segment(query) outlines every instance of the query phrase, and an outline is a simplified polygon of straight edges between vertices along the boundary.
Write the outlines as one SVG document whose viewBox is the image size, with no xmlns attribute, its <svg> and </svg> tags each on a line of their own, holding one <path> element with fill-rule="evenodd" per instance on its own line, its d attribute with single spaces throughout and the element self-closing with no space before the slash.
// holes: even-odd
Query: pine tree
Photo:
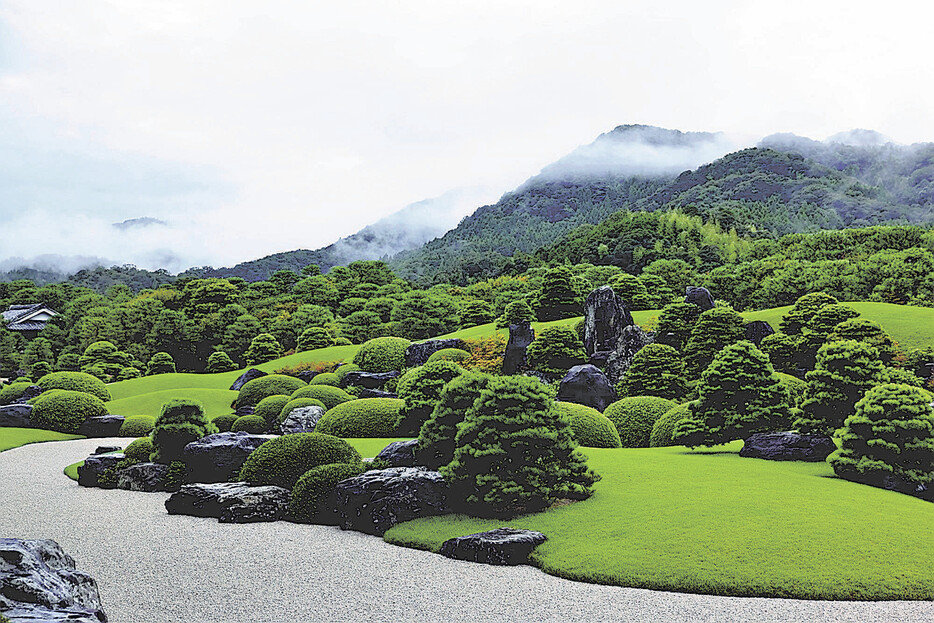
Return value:
<svg viewBox="0 0 934 623">
<path fill-rule="evenodd" d="M 805 295 L 798 298 L 791 310 L 784 315 L 779 325 L 779 330 L 783 333 L 789 335 L 796 335 L 801 333 L 804 327 L 815 313 L 816 313 L 825 305 L 839 303 L 836 298 L 822 292 L 814 292 Z"/>
<path fill-rule="evenodd" d="M 463 421 L 465 413 L 470 409 L 482 390 L 486 388 L 492 376 L 476 372 L 467 372 L 454 378 L 444 386 L 439 397 L 439 401 L 428 420 L 421 427 L 416 455 L 419 464 L 436 469 L 453 461 L 457 425 Z"/>
<path fill-rule="evenodd" d="M 615 275 L 610 279 L 609 284 L 613 289 L 616 294 L 625 304 L 629 310 L 642 310 L 649 309 L 649 302 L 648 291 L 644 283 L 637 277 L 628 273 L 622 272 Z"/>
<path fill-rule="evenodd" d="M 620 396 L 656 396 L 677 401 L 685 395 L 686 389 L 684 374 L 685 364 L 679 353 L 673 348 L 667 345 L 652 343 L 642 348 L 636 353 L 630 366 L 617 386 L 617 391 Z"/>
<path fill-rule="evenodd" d="M 583 311 L 583 301 L 573 282 L 573 276 L 569 268 L 565 266 L 558 266 L 547 271 L 543 278 L 542 287 L 538 302 L 537 318 L 541 321 L 552 321 L 581 315 Z"/>
<path fill-rule="evenodd" d="M 280 345 L 272 335 L 268 333 L 261 333 L 252 340 L 248 349 L 244 354 L 244 358 L 247 364 L 251 366 L 274 360 L 282 355 L 282 350 Z"/>
<path fill-rule="evenodd" d="M 744 331 L 742 318 L 736 311 L 729 307 L 715 307 L 700 314 L 696 323 L 692 328 L 690 337 L 684 348 L 684 355 L 686 362 L 686 371 L 691 378 L 697 378 L 710 363 L 718 352 L 726 346 L 743 339 Z"/>
<path fill-rule="evenodd" d="M 656 329 L 656 343 L 669 345 L 678 351 L 682 352 L 690 337 L 693 328 L 697 321 L 701 310 L 694 304 L 682 302 L 676 302 L 666 305 L 661 311 Z"/>
</svg>

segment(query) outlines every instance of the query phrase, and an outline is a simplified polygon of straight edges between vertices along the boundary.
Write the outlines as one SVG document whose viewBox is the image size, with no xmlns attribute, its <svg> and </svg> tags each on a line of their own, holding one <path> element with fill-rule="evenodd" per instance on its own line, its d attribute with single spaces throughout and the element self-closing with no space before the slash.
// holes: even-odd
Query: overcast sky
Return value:
<svg viewBox="0 0 934 623">
<path fill-rule="evenodd" d="M 571 150 L 622 123 L 643 123 L 684 130 L 723 131 L 751 142 L 772 132 L 788 131 L 818 139 L 855 127 L 874 129 L 904 143 L 934 140 L 934 71 L 930 65 L 934 10 L 927 2 L 854 3 L 850 2 L 569 2 L 529 1 L 260 2 L 167 0 L 0 0 L 0 258 L 53 253 L 102 257 L 147 267 L 229 264 L 279 251 L 323 246 L 410 203 L 462 187 L 481 187 L 489 203 Z M 167 220 L 169 227 L 119 233 L 109 223 L 145 216 Z"/>
</svg>

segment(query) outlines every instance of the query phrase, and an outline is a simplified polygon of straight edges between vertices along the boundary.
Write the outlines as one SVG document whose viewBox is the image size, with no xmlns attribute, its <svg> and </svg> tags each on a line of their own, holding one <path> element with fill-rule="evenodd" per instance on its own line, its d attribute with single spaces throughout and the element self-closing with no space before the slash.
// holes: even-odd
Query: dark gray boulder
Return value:
<svg viewBox="0 0 934 623">
<path fill-rule="evenodd" d="M 238 391 L 248 382 L 257 378 L 260 378 L 268 374 L 255 368 L 251 368 L 246 371 L 228 388 L 233 391 Z"/>
<path fill-rule="evenodd" d="M 313 378 L 319 374 L 319 372 L 312 370 L 305 370 L 298 372 L 295 376 L 299 379 L 307 383 L 311 381 Z"/>
<path fill-rule="evenodd" d="M 716 305 L 713 297 L 709 291 L 705 288 L 696 286 L 687 286 L 685 295 L 684 302 L 693 304 L 700 308 L 701 312 L 711 309 Z"/>
<path fill-rule="evenodd" d="M 760 320 L 756 320 L 744 324 L 745 339 L 752 342 L 758 346 L 764 338 L 775 333 L 774 330 L 768 322 Z"/>
<path fill-rule="evenodd" d="M 398 398 L 398 394 L 377 389 L 369 389 L 365 388 L 360 391 L 358 398 Z"/>
<path fill-rule="evenodd" d="M 38 396 L 44 392 L 44 391 L 40 386 L 36 385 L 28 386 L 21 396 L 12 403 L 17 404 L 26 404 L 30 400 Z"/>
<path fill-rule="evenodd" d="M 617 393 L 603 372 L 595 366 L 590 364 L 583 364 L 571 368 L 561 381 L 556 400 L 586 405 L 603 412 L 608 405 L 617 400 Z"/>
<path fill-rule="evenodd" d="M 603 286 L 592 291 L 587 297 L 584 307 L 584 335 L 583 339 L 586 355 L 590 357 L 598 353 L 608 353 L 615 350 L 624 328 L 635 323 L 624 301 L 618 297 L 610 286 Z"/>
<path fill-rule="evenodd" d="M 503 370 L 503 375 L 514 375 L 524 370 L 526 366 L 527 348 L 535 340 L 535 333 L 529 321 L 509 325 L 509 336 L 504 357 Z"/>
<path fill-rule="evenodd" d="M 819 434 L 804 434 L 793 432 L 774 432 L 772 433 L 755 433 L 745 440 L 744 446 L 740 452 L 740 457 L 757 458 L 784 461 L 799 461 L 822 462 L 837 448 L 830 436 Z"/>
<path fill-rule="evenodd" d="M 292 409 L 280 425 L 281 434 L 285 435 L 299 433 L 314 432 L 317 424 L 326 411 L 321 407 L 312 405 Z"/>
<path fill-rule="evenodd" d="M 432 354 L 442 349 L 453 348 L 467 350 L 466 344 L 462 339 L 453 339 L 431 340 L 411 344 L 407 349 L 405 353 L 405 363 L 406 367 L 411 367 L 424 365 Z"/>
<path fill-rule="evenodd" d="M 503 527 L 485 532 L 449 539 L 443 543 L 439 553 L 449 558 L 496 565 L 514 565 L 527 564 L 529 556 L 534 548 L 547 540 L 545 535 L 536 531 Z"/>
<path fill-rule="evenodd" d="M 615 386 L 631 365 L 634 355 L 645 346 L 653 341 L 651 336 L 644 331 L 637 325 L 631 325 L 624 328 L 621 334 L 615 350 L 610 353 L 606 360 L 605 372 L 611 384 Z"/>
<path fill-rule="evenodd" d="M 168 472 L 168 465 L 159 463 L 143 462 L 116 471 L 116 488 L 125 490 L 145 492 L 157 492 L 166 491 L 165 478 Z"/>
<path fill-rule="evenodd" d="M 11 427 L 30 428 L 35 427 L 30 417 L 34 406 L 25 404 L 11 404 L 9 405 L 0 406 L 0 427 Z"/>
<path fill-rule="evenodd" d="M 9 538 L 0 538 L 0 611 L 13 622 L 33 621 L 43 622 L 99 623 L 108 621 L 101 604 L 97 585 L 92 577 L 77 570 L 74 559 L 63 551 L 54 540 L 25 540 Z"/>
<path fill-rule="evenodd" d="M 248 523 L 278 521 L 284 517 L 289 506 L 290 492 L 286 489 L 274 486 L 250 486 L 242 481 L 232 483 L 198 484 L 184 485 L 166 500 L 165 506 L 168 513 L 201 517 L 215 517 L 222 523 Z"/>
<path fill-rule="evenodd" d="M 120 452 L 123 448 L 119 446 L 111 445 L 105 446 L 98 446 L 95 450 L 93 454 L 95 455 L 104 454 L 115 452 Z"/>
<path fill-rule="evenodd" d="M 105 470 L 112 467 L 125 458 L 124 453 L 106 454 L 96 454 L 85 459 L 82 465 L 77 468 L 78 478 L 78 485 L 88 487 L 101 487 L 99 479 Z M 114 488 L 116 485 L 109 485 L 104 488 Z"/>
<path fill-rule="evenodd" d="M 422 467 L 399 467 L 380 470 L 372 470 L 358 476 L 341 481 L 336 488 L 336 500 L 340 515 L 339 524 L 341 528 L 381 536 L 396 524 L 416 518 L 444 514 L 447 510 L 447 484 L 439 472 L 428 470 Z"/>
<path fill-rule="evenodd" d="M 380 373 L 357 371 L 353 371 L 344 375 L 340 382 L 340 387 L 357 386 L 369 389 L 378 389 L 384 386 L 386 382 L 399 376 L 400 371 L 392 371 Z"/>
<path fill-rule="evenodd" d="M 93 416 L 85 420 L 78 429 L 78 434 L 91 438 L 117 437 L 125 419 L 124 416 L 116 415 Z"/>
<path fill-rule="evenodd" d="M 212 434 L 186 445 L 183 451 L 184 460 L 190 471 L 190 481 L 198 483 L 210 483 L 227 482 L 237 474 L 249 455 L 257 448 L 275 436 L 251 434 L 243 431 Z"/>
<path fill-rule="evenodd" d="M 234 413 L 237 417 L 241 417 L 255 414 L 255 406 L 249 405 L 244 405 L 237 408 Z"/>
<path fill-rule="evenodd" d="M 390 467 L 411 467 L 416 465 L 415 450 L 418 444 L 418 439 L 392 442 L 377 454 L 376 459 L 381 459 L 387 462 Z"/>
</svg>

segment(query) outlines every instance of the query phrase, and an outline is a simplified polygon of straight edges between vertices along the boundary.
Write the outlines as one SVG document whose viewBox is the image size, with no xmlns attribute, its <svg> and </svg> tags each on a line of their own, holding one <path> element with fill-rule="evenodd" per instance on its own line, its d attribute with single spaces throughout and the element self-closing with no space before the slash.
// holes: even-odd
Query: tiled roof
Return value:
<svg viewBox="0 0 934 623">
<path fill-rule="evenodd" d="M 26 322 L 18 323 L 14 322 L 9 324 L 7 327 L 8 330 L 17 331 L 39 331 L 45 328 L 46 322 Z"/>
<path fill-rule="evenodd" d="M 31 315 L 43 309 L 48 309 L 54 315 L 56 313 L 45 305 L 41 304 L 17 305 L 11 305 L 9 309 L 2 313 L 3 319 L 8 323 L 6 327 L 10 330 L 23 331 L 37 331 L 43 329 L 46 323 L 45 321 L 31 321 L 25 320 Z M 24 322 L 19 322 L 21 318 Z"/>
</svg>

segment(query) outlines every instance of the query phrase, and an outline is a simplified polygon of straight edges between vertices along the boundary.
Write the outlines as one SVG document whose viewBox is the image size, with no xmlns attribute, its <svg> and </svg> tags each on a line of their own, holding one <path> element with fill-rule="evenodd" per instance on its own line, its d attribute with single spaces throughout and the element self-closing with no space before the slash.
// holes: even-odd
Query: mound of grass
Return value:
<svg viewBox="0 0 934 623">
<path fill-rule="evenodd" d="M 398 441 L 405 441 L 411 439 L 406 437 L 393 437 L 389 438 L 346 438 L 345 440 L 365 458 L 373 458 L 389 444 Z"/>
<path fill-rule="evenodd" d="M 84 437 L 80 435 L 68 434 L 41 429 L 8 427 L 0 427 L 0 452 L 8 450 L 29 444 L 50 441 L 61 441 L 77 439 L 83 439 Z"/>
<path fill-rule="evenodd" d="M 173 399 L 186 399 L 201 402 L 209 419 L 231 412 L 231 403 L 237 398 L 238 392 L 222 389 L 196 388 L 178 388 L 151 392 L 115 400 L 105 403 L 110 412 L 126 416 L 137 415 L 148 415 L 156 418 L 161 412 L 163 404 Z M 168 377 L 173 375 L 167 374 L 141 379 Z"/>
</svg>

